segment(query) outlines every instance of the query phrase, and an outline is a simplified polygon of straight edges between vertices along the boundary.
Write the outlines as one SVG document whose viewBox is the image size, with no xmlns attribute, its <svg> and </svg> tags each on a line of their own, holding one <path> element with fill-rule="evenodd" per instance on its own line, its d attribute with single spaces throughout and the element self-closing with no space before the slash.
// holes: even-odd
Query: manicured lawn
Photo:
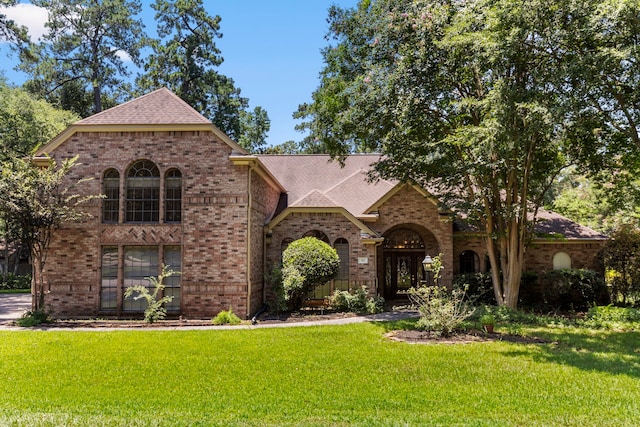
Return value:
<svg viewBox="0 0 640 427">
<path fill-rule="evenodd" d="M 640 332 L 616 332 L 569 328 L 523 330 L 558 342 L 544 345 L 497 342 L 453 345 L 414 345 L 389 341 L 383 337 L 389 324 L 359 324 L 355 325 L 276 329 L 188 331 L 127 331 L 105 332 L 51 331 L 0 332 L 0 425 L 31 426 L 279 426 L 334 425 L 399 426 L 444 425 L 499 426 L 614 426 L 637 425 L 640 415 Z"/>
</svg>

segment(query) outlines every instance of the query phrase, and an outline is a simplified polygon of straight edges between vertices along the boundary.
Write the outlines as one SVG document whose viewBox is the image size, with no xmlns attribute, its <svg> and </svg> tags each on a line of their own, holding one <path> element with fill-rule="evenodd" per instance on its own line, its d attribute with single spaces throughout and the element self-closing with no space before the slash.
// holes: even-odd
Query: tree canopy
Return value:
<svg viewBox="0 0 640 427">
<path fill-rule="evenodd" d="M 125 78 L 131 74 L 125 64 L 125 60 L 140 65 L 140 41 L 144 40 L 143 23 L 134 17 L 142 10 L 140 0 L 102 0 L 98 1 L 76 0 L 33 0 L 32 4 L 48 9 L 49 17 L 46 26 L 48 30 L 43 41 L 32 47 L 33 58 L 23 58 L 21 69 L 31 76 L 30 89 L 52 101 L 56 101 L 64 108 L 71 109 L 83 117 L 103 110 L 104 104 L 112 105 L 126 90 Z M 78 95 L 85 102 L 78 102 Z"/>
<path fill-rule="evenodd" d="M 67 126 L 79 118 L 73 113 L 55 108 L 43 99 L 38 99 L 33 95 L 23 89 L 9 86 L 0 81 L 0 162 L 16 157 L 20 158 L 30 155 L 41 145 L 47 142 L 63 130 Z"/>
<path fill-rule="evenodd" d="M 228 135 L 250 151 L 260 151 L 265 144 L 266 137 L 270 124 L 267 113 L 263 108 L 257 107 L 252 111 L 248 110 L 249 102 L 235 85 L 233 79 L 219 73 L 216 69 L 223 63 L 223 58 L 215 43 L 216 39 L 222 37 L 220 30 L 220 15 L 212 16 L 208 14 L 200 0 L 155 0 L 152 6 L 156 13 L 158 39 L 153 39 L 149 42 L 152 52 L 145 61 L 143 74 L 138 77 L 136 82 L 139 89 L 143 91 L 166 86 L 211 121 Z"/>
<path fill-rule="evenodd" d="M 596 2 L 556 1 L 551 5 L 544 1 L 484 0 L 458 2 L 423 0 L 362 0 L 355 9 L 331 8 L 329 14 L 329 39 L 334 43 L 323 50 L 325 65 L 312 103 L 299 106 L 299 115 L 307 118 L 306 126 L 318 140 L 325 144 L 334 157 L 341 158 L 355 151 L 375 151 L 385 155 L 375 167 L 372 177 L 392 178 L 419 183 L 439 197 L 450 207 L 464 213 L 483 235 L 488 251 L 496 300 L 501 305 L 516 307 L 526 245 L 530 238 L 537 210 L 558 173 L 569 164 L 582 147 L 596 147 L 601 140 L 602 116 L 576 108 L 577 98 L 572 85 L 581 79 L 576 46 L 581 39 L 568 36 L 589 23 L 588 16 Z"/>
</svg>

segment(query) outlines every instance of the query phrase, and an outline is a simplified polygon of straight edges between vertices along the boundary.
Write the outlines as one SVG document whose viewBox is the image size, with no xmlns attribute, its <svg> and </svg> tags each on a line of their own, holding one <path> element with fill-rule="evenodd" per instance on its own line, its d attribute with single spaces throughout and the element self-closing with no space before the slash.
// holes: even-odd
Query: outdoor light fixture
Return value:
<svg viewBox="0 0 640 427">
<path fill-rule="evenodd" d="M 426 255 L 422 262 L 423 267 L 425 271 L 426 272 L 430 272 L 432 268 L 433 261 L 431 257 L 428 255 Z"/>
</svg>

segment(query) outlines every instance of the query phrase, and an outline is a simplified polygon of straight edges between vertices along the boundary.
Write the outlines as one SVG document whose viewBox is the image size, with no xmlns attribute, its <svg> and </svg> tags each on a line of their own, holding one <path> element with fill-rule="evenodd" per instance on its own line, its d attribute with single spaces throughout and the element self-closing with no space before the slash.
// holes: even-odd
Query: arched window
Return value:
<svg viewBox="0 0 640 427">
<path fill-rule="evenodd" d="M 470 273 L 474 273 L 479 271 L 479 258 L 476 252 L 470 250 L 466 250 L 461 253 L 459 257 L 459 265 L 461 274 Z"/>
<path fill-rule="evenodd" d="M 176 169 L 170 169 L 165 176 L 165 198 L 164 202 L 165 216 L 165 223 L 177 223 L 181 222 L 182 184 L 181 172 Z"/>
<path fill-rule="evenodd" d="M 114 169 L 109 169 L 104 173 L 103 180 L 103 193 L 105 197 L 103 200 L 103 213 L 102 217 L 103 223 L 118 223 L 119 218 L 120 176 L 118 171 Z"/>
<path fill-rule="evenodd" d="M 406 228 L 402 228 L 394 231 L 384 238 L 384 249 L 424 249 L 425 247 L 424 242 L 420 234 L 415 231 Z"/>
<path fill-rule="evenodd" d="M 133 164 L 127 172 L 126 187 L 126 222 L 159 222 L 160 179 L 159 171 L 157 167 L 153 162 L 146 160 L 142 160 Z"/>
<path fill-rule="evenodd" d="M 553 270 L 570 269 L 571 267 L 571 258 L 567 253 L 563 252 L 559 252 L 554 255 L 553 260 Z"/>
<path fill-rule="evenodd" d="M 335 241 L 334 246 L 335 249 L 338 254 L 340 261 L 340 265 L 339 270 L 335 278 L 334 283 L 334 290 L 338 289 L 341 290 L 349 290 L 350 259 L 349 244 L 347 240 L 343 238 L 340 238 Z"/>
<path fill-rule="evenodd" d="M 314 237 L 328 244 L 329 244 L 329 239 L 327 235 L 323 232 L 318 230 L 312 230 L 307 232 L 301 237 Z"/>
</svg>

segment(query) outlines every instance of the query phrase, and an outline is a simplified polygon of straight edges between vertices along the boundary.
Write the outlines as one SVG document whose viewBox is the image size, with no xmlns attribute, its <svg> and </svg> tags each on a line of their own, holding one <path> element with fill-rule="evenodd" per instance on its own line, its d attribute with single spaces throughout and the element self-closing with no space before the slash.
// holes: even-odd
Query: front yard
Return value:
<svg viewBox="0 0 640 427">
<path fill-rule="evenodd" d="M 385 333 L 403 324 L 378 323 L 277 329 L 182 331 L 0 331 L 0 425 L 31 426 L 260 426 L 395 425 L 613 426 L 636 425 L 640 414 L 640 332 L 597 331 L 571 327 L 523 327 L 518 332 L 543 338 L 548 344 L 485 342 L 462 344 L 410 344 L 388 340 Z"/>
</svg>

